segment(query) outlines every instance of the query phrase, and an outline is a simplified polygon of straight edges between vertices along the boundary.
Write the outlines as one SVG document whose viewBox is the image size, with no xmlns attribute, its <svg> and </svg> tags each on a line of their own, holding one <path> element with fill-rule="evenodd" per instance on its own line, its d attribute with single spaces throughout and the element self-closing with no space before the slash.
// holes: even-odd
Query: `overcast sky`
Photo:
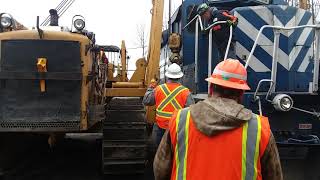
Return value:
<svg viewBox="0 0 320 180">
<path fill-rule="evenodd" d="M 71 27 L 71 22 L 74 15 L 79 14 L 85 17 L 87 30 L 92 31 L 96 33 L 96 39 L 98 44 L 111 44 L 120 46 L 121 40 L 125 40 L 128 48 L 137 47 L 137 25 L 142 24 L 146 24 L 146 29 L 148 32 L 151 19 L 150 10 L 152 7 L 152 0 L 76 0 L 69 9 L 59 20 L 59 25 Z M 58 7 L 56 6 L 63 0 L 0 0 L 1 4 L 0 11 L 10 13 L 16 19 L 27 27 L 31 27 L 36 25 L 36 16 L 40 16 L 40 23 L 49 15 L 49 9 Z M 133 50 L 128 49 L 128 53 L 131 57 L 131 61 L 134 61 L 142 55 L 141 50 Z M 172 0 L 172 13 L 180 5 L 182 0 Z M 165 0 L 165 9 L 164 18 L 168 17 L 168 0 Z"/>
</svg>

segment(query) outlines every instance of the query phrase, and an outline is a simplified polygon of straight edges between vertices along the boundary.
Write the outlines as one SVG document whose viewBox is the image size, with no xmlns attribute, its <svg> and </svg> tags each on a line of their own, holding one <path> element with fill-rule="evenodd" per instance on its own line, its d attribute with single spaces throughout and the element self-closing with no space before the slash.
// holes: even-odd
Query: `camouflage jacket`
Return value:
<svg viewBox="0 0 320 180">
<path fill-rule="evenodd" d="M 191 115 L 196 126 L 199 131 L 209 136 L 213 136 L 224 131 L 236 128 L 242 125 L 243 121 L 238 121 L 244 118 L 244 120 L 252 117 L 252 112 L 236 102 L 230 99 L 215 97 L 196 104 L 190 107 Z M 154 159 L 154 174 L 156 180 L 169 180 L 171 176 L 173 153 L 170 136 L 170 132 L 166 131 L 160 144 Z M 261 166 L 262 176 L 264 180 L 282 180 L 283 178 L 280 160 L 275 140 L 271 132 L 270 139 L 261 161 Z"/>
</svg>

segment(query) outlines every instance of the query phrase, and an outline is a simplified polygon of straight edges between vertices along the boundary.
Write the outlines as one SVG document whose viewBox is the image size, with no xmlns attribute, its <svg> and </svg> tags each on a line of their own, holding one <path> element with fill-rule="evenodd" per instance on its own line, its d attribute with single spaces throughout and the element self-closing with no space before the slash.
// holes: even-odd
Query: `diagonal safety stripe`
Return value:
<svg viewBox="0 0 320 180">
<path fill-rule="evenodd" d="M 181 105 L 179 104 L 175 98 L 171 101 L 171 102 L 173 106 L 175 109 L 175 110 L 182 109 Z M 167 97 L 170 93 L 170 90 L 169 89 L 167 85 L 168 84 L 164 84 L 164 86 L 163 87 L 166 92 L 169 92 L 167 95 L 166 93 Z"/>
<path fill-rule="evenodd" d="M 170 95 L 170 91 L 166 84 L 164 84 L 160 86 L 160 88 L 165 95 L 168 96 Z M 175 98 L 171 101 L 171 103 L 175 109 L 175 110 L 182 109 L 181 105 L 177 102 Z"/>
<path fill-rule="evenodd" d="M 261 120 L 259 116 L 254 114 L 252 118 L 249 122 L 245 123 L 243 127 L 242 138 L 242 180 L 256 180 L 257 176 L 258 169 L 257 165 L 259 154 L 259 149 L 261 137 Z"/>
<path fill-rule="evenodd" d="M 301 64 L 305 59 L 308 52 L 310 51 L 308 50 L 312 50 L 312 46 L 311 48 L 309 47 L 303 47 L 298 54 L 291 67 L 291 70 L 295 71 L 299 71 L 298 70 Z M 307 39 L 306 41 L 307 41 L 311 42 L 313 38 L 313 36 L 314 35 L 310 34 Z M 307 62 L 309 62 L 309 59 L 307 59 L 306 58 Z M 308 56 L 307 58 L 309 58 Z"/>
<path fill-rule="evenodd" d="M 256 49 L 253 54 L 257 59 L 259 61 L 266 67 L 269 69 L 271 69 L 272 65 L 272 56 L 267 52 L 260 47 L 262 46 L 257 46 Z M 249 52 L 251 51 L 254 41 L 250 39 L 250 38 L 248 35 L 238 28 L 236 29 L 235 30 L 235 34 L 237 34 L 237 42 Z M 237 55 L 241 57 L 242 53 L 241 52 L 237 52 Z M 248 65 L 251 66 L 252 62 Z M 261 61 L 261 59 L 264 59 L 264 61 Z M 260 72 L 258 71 L 257 71 L 255 72 Z"/>
<path fill-rule="evenodd" d="M 314 63 L 309 63 L 305 71 L 306 72 L 313 72 L 314 67 Z M 309 77 L 311 78 L 314 76 L 312 75 Z"/>
<path fill-rule="evenodd" d="M 252 47 L 255 40 L 253 37 L 256 37 L 259 31 L 259 30 L 255 28 L 253 24 L 243 17 L 241 16 L 243 15 L 238 13 L 237 16 L 241 21 L 240 20 L 236 29 L 236 34 L 240 36 L 244 36 L 239 38 L 239 42 L 250 51 L 251 51 Z M 271 35 L 267 35 L 267 37 L 264 32 L 260 37 L 259 40 L 259 44 L 256 48 L 254 54 L 257 58 L 261 56 L 261 58 L 258 58 L 261 62 L 265 64 L 269 68 L 271 69 L 272 60 L 273 44 L 273 40 L 267 39 L 271 37 L 270 36 L 273 38 L 273 34 Z M 287 70 L 289 69 L 288 56 L 280 47 L 278 50 L 278 61 L 281 66 Z M 267 58 L 265 57 L 267 56 L 262 54 L 266 54 L 271 58 Z M 267 63 L 265 62 L 267 59 Z M 267 28 L 266 31 L 268 30 Z"/>
<path fill-rule="evenodd" d="M 312 20 L 312 14 L 305 11 L 302 12 L 300 12 L 299 17 L 301 19 L 297 19 L 298 21 L 297 26 L 308 24 L 310 24 L 309 22 L 311 18 Z M 304 29 L 302 28 L 294 30 L 292 34 L 288 37 L 294 42 L 297 42 Z"/>
<path fill-rule="evenodd" d="M 313 31 L 313 30 L 309 28 L 306 28 L 302 29 L 297 29 L 293 31 L 289 38 L 292 45 L 292 49 L 289 56 L 290 56 L 290 69 L 294 68 L 293 69 L 294 71 L 298 70 L 300 72 L 305 72 L 305 70 L 307 66 L 310 62 L 308 58 L 308 55 L 312 56 L 313 52 L 312 47 L 311 48 L 313 41 L 313 37 L 311 39 L 308 37 L 313 36 Z M 296 21 L 297 25 L 301 25 L 312 24 L 312 18 L 311 13 L 308 12 L 304 10 L 299 9 L 297 15 L 298 16 Z M 299 53 L 305 54 L 299 57 Z M 309 55 L 308 54 L 304 53 L 307 49 Z"/>
<path fill-rule="evenodd" d="M 253 55 L 251 61 L 251 63 L 249 65 L 250 69 L 251 67 L 254 72 L 268 72 L 271 70 L 267 67 L 254 56 L 256 55 Z M 236 51 L 237 52 L 241 52 L 241 55 L 249 55 L 250 52 L 238 42 L 236 42 L 236 47 L 235 45 Z M 237 59 L 241 59 L 238 55 Z"/>
<path fill-rule="evenodd" d="M 309 55 L 312 56 L 313 52 L 312 44 L 313 42 L 313 35 L 314 31 L 310 28 L 303 28 L 305 29 L 295 30 L 294 29 L 294 33 L 299 32 L 299 34 L 294 34 L 290 40 L 290 41 L 292 45 L 292 49 L 289 56 L 290 56 L 290 69 L 291 69 L 293 65 L 297 60 L 299 61 L 301 57 L 298 57 L 301 51 L 306 50 L 307 50 Z M 298 71 L 303 72 L 307 68 L 303 68 L 307 66 L 306 64 L 310 63 L 309 58 L 308 60 L 308 55 L 304 55 L 302 58 L 302 64 L 300 60 L 299 64 L 300 66 Z M 312 24 L 312 20 L 311 15 L 309 21 L 306 22 L 308 23 L 302 23 L 305 24 Z M 302 69 L 300 67 L 302 66 Z"/>
<path fill-rule="evenodd" d="M 250 22 L 250 28 L 252 28 L 255 30 L 259 31 L 262 26 L 265 25 L 270 24 L 270 19 L 269 22 L 265 22 L 264 19 L 259 16 L 259 15 L 255 12 L 265 8 L 253 10 L 250 8 L 243 8 L 243 10 L 236 11 L 235 16 L 237 16 L 239 18 L 238 27 L 243 19 L 247 21 L 249 20 Z M 273 41 L 273 33 L 272 29 L 267 29 L 263 31 L 262 35 L 264 35 L 269 41 Z M 250 34 L 251 36 L 255 38 L 257 34 Z M 259 42 L 263 42 L 262 40 Z M 272 21 L 274 20 L 272 19 L 271 19 Z"/>
<path fill-rule="evenodd" d="M 162 84 L 160 87 L 164 94 L 167 96 L 170 94 L 170 90 L 167 88 L 166 84 Z"/>
<path fill-rule="evenodd" d="M 300 25 L 310 24 L 311 20 L 312 20 L 310 12 L 292 7 L 282 6 L 284 7 L 273 6 L 269 6 L 266 8 L 257 7 L 243 8 L 237 8 L 234 13 L 237 16 L 242 19 L 239 23 L 237 29 L 239 29 L 247 34 L 249 34 L 254 37 L 256 33 L 255 31 L 265 24 L 272 24 L 277 25 L 282 24 L 287 26 L 291 26 L 295 24 Z M 299 47 L 300 44 L 303 44 L 307 46 L 312 46 L 312 40 L 305 41 L 309 35 L 313 34 L 310 28 L 306 28 L 302 29 L 297 29 L 293 31 L 283 32 L 280 36 L 280 42 L 279 46 L 281 50 L 279 52 L 279 58 L 280 64 L 286 68 L 288 71 L 297 59 L 297 61 L 294 66 L 293 70 L 300 72 L 305 72 L 310 62 L 309 61 L 308 56 L 312 56 L 312 48 L 307 48 L 309 49 Z M 261 42 L 267 42 L 272 44 L 273 38 L 273 33 L 271 29 L 266 29 L 263 34 Z M 270 56 L 273 48 L 265 48 L 261 46 Z M 240 42 L 244 47 L 247 42 L 247 37 L 244 41 L 239 38 Z M 245 22 L 247 17 L 252 19 L 252 15 L 255 17 L 253 21 Z M 301 58 L 301 56 L 297 57 L 300 54 L 304 54 L 305 56 Z M 261 59 L 267 59 L 264 57 L 259 59 L 263 62 Z M 270 40 L 266 40 L 265 37 L 269 39 Z M 256 55 L 261 53 L 257 52 Z M 270 14 L 274 14 L 271 17 Z"/>
<path fill-rule="evenodd" d="M 296 13 L 297 9 L 296 7 L 293 7 L 285 5 L 280 6 L 278 5 L 273 5 L 275 6 L 270 6 L 273 10 L 274 15 L 276 20 L 277 20 L 279 24 L 276 25 L 286 26 L 289 26 L 291 20 L 295 18 Z"/>
<path fill-rule="evenodd" d="M 264 46 L 257 46 L 255 50 L 253 55 L 257 58 L 257 60 L 261 62 L 263 65 L 269 69 L 273 68 L 272 67 L 272 54 L 271 56 L 268 52 L 268 50 L 261 48 Z M 238 42 L 249 52 L 250 52 L 254 43 L 254 41 L 245 33 L 243 32 L 247 30 L 244 30 L 244 31 L 236 27 L 235 32 L 237 35 Z M 237 52 L 237 55 L 241 57 L 241 52 Z M 270 47 L 271 50 L 272 48 L 272 46 L 267 46 L 265 47 Z M 252 62 L 248 65 L 251 66 Z M 260 71 L 255 71 L 258 72 Z"/>
<path fill-rule="evenodd" d="M 159 110 L 163 110 L 172 100 L 174 98 L 184 90 L 186 89 L 185 87 L 181 86 L 178 87 L 174 90 L 172 91 L 170 95 L 165 98 L 160 104 L 157 109 Z"/>
<path fill-rule="evenodd" d="M 171 102 L 173 106 L 175 109 L 175 110 L 182 109 L 182 108 L 178 102 L 177 102 L 175 98 L 174 98 Z"/>
</svg>

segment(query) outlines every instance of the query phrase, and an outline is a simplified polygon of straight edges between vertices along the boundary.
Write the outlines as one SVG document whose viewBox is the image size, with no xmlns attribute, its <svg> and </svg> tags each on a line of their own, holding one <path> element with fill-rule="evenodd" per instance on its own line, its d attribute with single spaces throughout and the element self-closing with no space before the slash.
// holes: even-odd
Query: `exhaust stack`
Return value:
<svg viewBox="0 0 320 180">
<path fill-rule="evenodd" d="M 58 26 L 58 23 L 59 17 L 57 13 L 57 10 L 53 9 L 51 9 L 49 10 L 50 16 L 50 26 Z"/>
</svg>

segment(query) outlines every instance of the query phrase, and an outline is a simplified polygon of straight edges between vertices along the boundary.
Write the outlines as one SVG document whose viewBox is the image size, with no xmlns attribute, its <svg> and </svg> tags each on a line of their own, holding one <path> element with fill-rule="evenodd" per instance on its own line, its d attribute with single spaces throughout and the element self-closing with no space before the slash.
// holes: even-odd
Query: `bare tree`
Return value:
<svg viewBox="0 0 320 180">
<path fill-rule="evenodd" d="M 147 40 L 145 29 L 145 24 L 141 24 L 137 25 L 137 43 L 139 48 L 142 48 L 142 55 L 144 58 L 145 54 L 145 51 Z"/>
</svg>

